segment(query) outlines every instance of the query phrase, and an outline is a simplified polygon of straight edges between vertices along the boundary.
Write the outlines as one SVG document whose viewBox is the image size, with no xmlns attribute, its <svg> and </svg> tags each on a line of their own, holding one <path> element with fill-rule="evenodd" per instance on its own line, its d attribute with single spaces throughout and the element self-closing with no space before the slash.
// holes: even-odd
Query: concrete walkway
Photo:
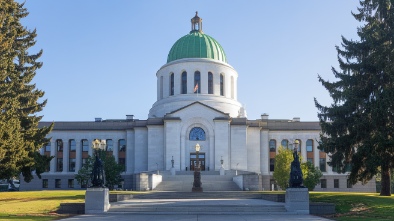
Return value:
<svg viewBox="0 0 394 221">
<path fill-rule="evenodd" d="M 274 202 L 258 199 L 133 199 L 131 200 L 111 203 L 111 208 L 107 213 L 94 215 L 82 215 L 69 218 L 63 220 L 69 221 L 73 220 L 104 220 L 123 221 L 127 220 L 146 221 L 152 221 L 156 220 L 165 221 L 218 221 L 222 220 L 229 221 L 266 221 L 270 220 L 281 221 L 293 220 L 304 221 L 320 220 L 322 221 L 327 219 L 311 215 L 303 215 L 293 214 L 283 211 L 283 203 Z"/>
<path fill-rule="evenodd" d="M 120 214 L 109 213 L 104 215 L 82 215 L 66 219 L 62 219 L 70 221 L 73 220 L 101 220 L 124 221 L 128 220 L 143 221 L 269 221 L 273 220 L 278 221 L 318 221 L 329 220 L 320 217 L 309 215 L 244 215 L 246 214 L 238 215 L 147 215 L 141 214 L 131 215 L 126 213 L 124 214 L 120 213 Z"/>
</svg>

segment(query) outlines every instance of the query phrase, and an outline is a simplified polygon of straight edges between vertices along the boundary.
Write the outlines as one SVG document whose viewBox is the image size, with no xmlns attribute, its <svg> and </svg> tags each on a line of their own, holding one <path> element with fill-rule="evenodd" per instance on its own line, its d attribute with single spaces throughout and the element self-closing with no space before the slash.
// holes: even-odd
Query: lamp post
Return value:
<svg viewBox="0 0 394 221">
<path fill-rule="evenodd" d="M 105 178 L 104 175 L 103 164 L 100 158 L 100 150 L 104 150 L 106 145 L 106 141 L 105 140 L 101 140 L 95 139 L 96 140 L 92 141 L 92 146 L 94 150 L 95 156 L 95 160 L 93 170 L 91 175 L 92 183 L 92 187 L 104 187 L 104 182 Z"/>
<path fill-rule="evenodd" d="M 193 185 L 192 192 L 203 192 L 203 190 L 201 186 L 202 185 L 201 180 L 200 164 L 199 159 L 199 154 L 198 156 L 200 149 L 200 145 L 197 143 L 195 147 L 196 153 L 196 164 L 194 168 L 194 180 Z"/>
</svg>

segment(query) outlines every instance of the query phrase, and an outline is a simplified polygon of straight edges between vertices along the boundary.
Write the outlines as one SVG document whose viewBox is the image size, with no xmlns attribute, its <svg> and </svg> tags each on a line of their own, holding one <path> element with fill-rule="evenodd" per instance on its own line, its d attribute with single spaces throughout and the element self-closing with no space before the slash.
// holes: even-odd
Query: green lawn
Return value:
<svg viewBox="0 0 394 221">
<path fill-rule="evenodd" d="M 53 220 L 58 219 L 65 216 L 60 215 L 55 212 L 61 204 L 59 203 L 68 202 L 84 202 L 85 194 L 85 190 L 71 191 L 62 191 L 42 191 L 0 192 L 0 220 L 22 220 L 26 221 L 35 220 Z"/>
<path fill-rule="evenodd" d="M 336 206 L 336 212 L 338 213 L 333 216 L 329 216 L 328 218 L 337 220 L 346 221 L 351 221 L 355 220 L 359 221 L 366 220 L 394 220 L 394 196 L 388 197 L 382 197 L 377 193 L 360 193 L 338 192 L 310 192 L 310 200 L 314 202 L 325 202 L 334 203 Z"/>
</svg>

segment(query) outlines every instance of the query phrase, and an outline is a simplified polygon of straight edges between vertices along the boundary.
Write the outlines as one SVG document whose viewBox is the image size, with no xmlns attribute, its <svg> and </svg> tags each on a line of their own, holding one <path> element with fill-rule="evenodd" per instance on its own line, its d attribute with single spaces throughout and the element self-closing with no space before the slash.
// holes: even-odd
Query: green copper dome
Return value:
<svg viewBox="0 0 394 221">
<path fill-rule="evenodd" d="M 197 13 L 196 11 L 196 16 L 192 20 L 192 30 L 189 34 L 182 37 L 174 43 L 170 51 L 167 58 L 167 63 L 176 60 L 186 58 L 207 58 L 221 61 L 227 63 L 227 61 L 224 50 L 218 42 L 213 38 L 207 35 L 202 32 L 202 19 L 198 17 Z"/>
</svg>

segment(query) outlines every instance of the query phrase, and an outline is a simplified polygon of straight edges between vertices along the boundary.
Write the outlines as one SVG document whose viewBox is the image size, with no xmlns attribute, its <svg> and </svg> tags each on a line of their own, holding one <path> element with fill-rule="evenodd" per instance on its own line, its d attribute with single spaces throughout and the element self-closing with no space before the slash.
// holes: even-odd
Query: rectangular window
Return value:
<svg viewBox="0 0 394 221">
<path fill-rule="evenodd" d="M 82 161 L 82 165 L 83 167 L 86 163 L 87 162 L 87 158 L 83 158 Z"/>
<path fill-rule="evenodd" d="M 61 158 L 57 158 L 57 172 L 62 172 L 63 170 L 63 159 Z"/>
<path fill-rule="evenodd" d="M 123 166 L 123 171 L 127 170 L 126 169 L 126 163 L 125 158 L 119 158 L 118 160 L 118 164 Z"/>
<path fill-rule="evenodd" d="M 270 171 L 273 172 L 274 170 L 275 163 L 275 159 L 273 158 L 271 158 L 270 161 Z"/>
<path fill-rule="evenodd" d="M 43 179 L 42 182 L 42 188 L 48 188 L 48 179 Z"/>
<path fill-rule="evenodd" d="M 68 188 L 74 188 L 74 179 L 68 179 Z"/>
<path fill-rule="evenodd" d="M 306 146 L 307 152 L 313 152 L 313 140 L 312 139 L 308 139 L 306 143 Z"/>
<path fill-rule="evenodd" d="M 347 188 L 352 188 L 352 184 L 348 178 L 347 183 Z"/>
<path fill-rule="evenodd" d="M 106 151 L 113 151 L 113 140 L 111 139 L 107 139 L 106 142 Z"/>
<path fill-rule="evenodd" d="M 334 188 L 339 188 L 339 179 L 334 179 Z"/>
<path fill-rule="evenodd" d="M 320 180 L 321 184 L 321 188 L 327 188 L 327 180 L 326 179 L 322 179 Z"/>
<path fill-rule="evenodd" d="M 283 148 L 288 148 L 288 141 L 289 140 L 285 139 L 281 141 L 281 144 Z"/>
<path fill-rule="evenodd" d="M 55 179 L 55 188 L 61 188 L 61 179 Z"/>
<path fill-rule="evenodd" d="M 70 160 L 69 158 L 69 172 L 75 172 L 76 160 L 75 158 L 71 158 Z"/>
<path fill-rule="evenodd" d="M 326 172 L 326 159 L 324 158 L 320 158 L 320 169 L 322 172 Z"/>
<path fill-rule="evenodd" d="M 62 140 L 57 140 L 56 143 L 57 151 L 59 152 L 63 152 L 63 144 Z"/>
<path fill-rule="evenodd" d="M 69 151 L 71 152 L 75 152 L 76 150 L 76 144 L 75 139 L 74 141 L 73 139 L 69 141 Z"/>
<path fill-rule="evenodd" d="M 89 145 L 88 140 L 84 139 L 83 141 L 82 139 L 82 151 L 84 152 L 88 152 L 89 148 Z"/>
<path fill-rule="evenodd" d="M 49 142 L 50 143 L 46 144 L 45 148 L 45 152 L 50 152 L 51 150 L 51 143 Z"/>
<path fill-rule="evenodd" d="M 276 140 L 270 140 L 269 143 L 270 152 L 276 152 Z"/>
<path fill-rule="evenodd" d="M 313 159 L 314 158 L 307 158 L 307 162 L 309 162 L 313 165 L 314 164 Z"/>
<path fill-rule="evenodd" d="M 125 152 L 126 150 L 126 141 L 124 139 L 120 139 L 119 142 L 119 152 Z"/>
</svg>

